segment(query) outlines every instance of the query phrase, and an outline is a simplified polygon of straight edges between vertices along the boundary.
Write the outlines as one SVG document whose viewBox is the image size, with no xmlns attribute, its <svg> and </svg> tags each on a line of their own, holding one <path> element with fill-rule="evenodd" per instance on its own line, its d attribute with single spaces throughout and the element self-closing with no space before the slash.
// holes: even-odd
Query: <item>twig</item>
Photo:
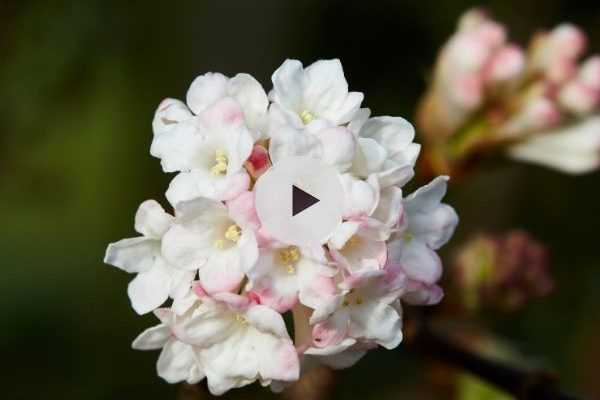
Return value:
<svg viewBox="0 0 600 400">
<path fill-rule="evenodd" d="M 577 400 L 578 398 L 564 393 L 559 389 L 557 374 L 541 369 L 526 369 L 508 365 L 476 354 L 466 349 L 454 341 L 435 331 L 425 322 L 415 321 L 414 331 L 410 340 L 415 350 L 424 356 L 438 360 L 467 371 L 487 382 L 511 394 L 520 400 Z"/>
</svg>

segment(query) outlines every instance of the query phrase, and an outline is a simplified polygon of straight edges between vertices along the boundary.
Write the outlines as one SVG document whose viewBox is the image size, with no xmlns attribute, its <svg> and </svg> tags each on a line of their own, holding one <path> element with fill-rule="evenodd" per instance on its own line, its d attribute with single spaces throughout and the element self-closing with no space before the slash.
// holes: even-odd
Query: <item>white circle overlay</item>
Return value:
<svg viewBox="0 0 600 400">
<path fill-rule="evenodd" d="M 342 221 L 343 189 L 338 173 L 335 168 L 324 164 L 319 160 L 308 157 L 289 157 L 280 161 L 260 176 L 255 185 L 255 198 L 257 215 L 265 231 L 275 239 L 286 244 L 301 246 L 323 245 Z M 293 216 L 292 211 L 292 189 L 293 185 L 320 200 L 314 204 Z"/>
</svg>

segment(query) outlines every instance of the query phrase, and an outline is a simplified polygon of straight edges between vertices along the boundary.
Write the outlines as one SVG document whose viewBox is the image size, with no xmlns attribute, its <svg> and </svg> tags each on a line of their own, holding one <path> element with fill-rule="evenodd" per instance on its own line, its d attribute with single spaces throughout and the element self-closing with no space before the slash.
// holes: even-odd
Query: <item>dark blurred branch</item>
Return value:
<svg viewBox="0 0 600 400">
<path fill-rule="evenodd" d="M 559 388 L 557 375 L 553 372 L 541 369 L 527 369 L 511 366 L 504 363 L 481 356 L 465 348 L 446 336 L 437 332 L 424 321 L 413 321 L 414 325 L 408 339 L 416 351 L 422 355 L 451 365 L 466 371 L 499 388 L 521 400 L 577 400 L 577 397 L 563 393 Z"/>
</svg>

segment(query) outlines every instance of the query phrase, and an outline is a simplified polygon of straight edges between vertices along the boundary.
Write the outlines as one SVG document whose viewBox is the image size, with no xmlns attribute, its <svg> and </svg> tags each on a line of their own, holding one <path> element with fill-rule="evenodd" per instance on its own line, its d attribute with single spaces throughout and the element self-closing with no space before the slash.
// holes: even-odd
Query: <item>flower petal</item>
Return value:
<svg viewBox="0 0 600 400">
<path fill-rule="evenodd" d="M 149 328 L 144 331 L 134 340 L 132 344 L 132 348 L 138 350 L 152 350 L 161 349 L 167 342 L 171 336 L 171 332 L 168 326 L 163 324 L 159 324 L 159 325 Z"/>
<path fill-rule="evenodd" d="M 133 308 L 138 314 L 142 315 L 151 311 L 161 306 L 168 298 L 171 282 L 171 278 L 163 262 L 158 258 L 154 267 L 147 271 L 139 273 L 129 284 L 127 292 Z"/>
<path fill-rule="evenodd" d="M 114 243 L 109 244 L 106 251 L 104 262 L 117 267 L 129 273 L 136 273 L 148 271 L 154 264 L 156 258 L 160 251 L 160 241 L 143 237 L 137 237 L 124 239 Z"/>
<path fill-rule="evenodd" d="M 213 104 L 227 95 L 227 88 L 228 78 L 222 74 L 210 72 L 203 75 L 198 76 L 192 83 L 187 93 L 186 100 L 188 105 L 193 112 L 198 114 Z"/>
<path fill-rule="evenodd" d="M 173 221 L 173 217 L 165 212 L 161 205 L 154 200 L 147 200 L 140 205 L 135 217 L 135 230 L 143 235 L 151 238 L 160 239 L 168 229 Z"/>
</svg>

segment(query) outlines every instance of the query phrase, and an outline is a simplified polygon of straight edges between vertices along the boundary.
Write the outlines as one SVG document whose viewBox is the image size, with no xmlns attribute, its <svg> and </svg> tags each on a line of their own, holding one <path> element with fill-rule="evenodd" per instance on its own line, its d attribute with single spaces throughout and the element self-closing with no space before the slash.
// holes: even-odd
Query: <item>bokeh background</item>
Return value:
<svg viewBox="0 0 600 400">
<path fill-rule="evenodd" d="M 192 1 L 188 2 L 92 0 L 80 1 L 1 1 L 0 6 L 0 266 L 0 343 L 2 399 L 173 399 L 180 389 L 166 384 L 155 375 L 156 352 L 133 352 L 129 343 L 144 328 L 155 323 L 152 316 L 138 317 L 129 306 L 125 290 L 131 276 L 101 263 L 107 242 L 134 235 L 132 218 L 139 202 L 152 197 L 165 204 L 163 194 L 171 177 L 162 173 L 158 161 L 149 155 L 152 113 L 163 97 L 183 98 L 191 79 L 205 71 L 248 72 L 270 88 L 270 74 L 288 57 L 309 63 L 320 58 L 341 58 L 351 89 L 366 92 L 365 103 L 379 115 L 390 114 L 412 118 L 417 99 L 424 90 L 436 52 L 454 28 L 458 16 L 472 5 L 483 5 L 509 27 L 512 39 L 523 44 L 533 31 L 571 20 L 590 34 L 591 50 L 600 51 L 600 5 L 569 0 L 495 1 L 480 3 L 465 1 L 280 1 Z M 558 371 L 565 387 L 588 398 L 600 398 L 598 367 L 600 355 L 600 172 L 573 178 L 541 168 L 508 163 L 478 172 L 463 183 L 451 184 L 449 199 L 463 219 L 452 245 L 458 245 L 474 231 L 500 231 L 515 227 L 525 229 L 550 246 L 557 288 L 554 294 L 508 317 L 485 315 L 486 323 L 517 350 Z M 335 391 L 336 398 L 377 399 L 441 399 L 428 385 L 429 372 L 420 358 L 401 349 L 392 352 L 374 351 L 352 369 L 340 373 Z M 232 393 L 232 398 L 273 398 L 267 390 L 253 387 Z M 493 393 L 474 390 L 468 400 L 500 398 Z"/>
</svg>

